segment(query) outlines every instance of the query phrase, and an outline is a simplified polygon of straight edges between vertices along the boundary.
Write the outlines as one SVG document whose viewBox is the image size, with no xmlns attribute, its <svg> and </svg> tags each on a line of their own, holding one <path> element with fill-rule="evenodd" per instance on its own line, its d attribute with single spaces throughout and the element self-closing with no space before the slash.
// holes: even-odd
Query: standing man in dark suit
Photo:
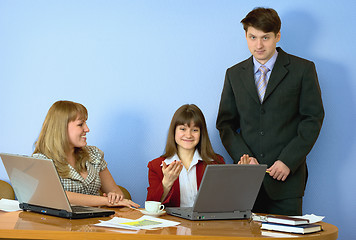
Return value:
<svg viewBox="0 0 356 240">
<path fill-rule="evenodd" d="M 235 163 L 266 164 L 269 172 L 265 177 L 252 212 L 290 215 L 302 215 L 302 203 L 307 177 L 306 157 L 316 141 L 321 128 L 324 116 L 321 94 L 314 63 L 310 61 L 288 54 L 276 46 L 281 37 L 280 29 L 281 21 L 276 11 L 269 8 L 255 8 L 241 22 L 244 28 L 248 47 L 252 55 L 250 58 L 235 65 L 227 70 L 216 124 L 223 144 Z"/>
</svg>

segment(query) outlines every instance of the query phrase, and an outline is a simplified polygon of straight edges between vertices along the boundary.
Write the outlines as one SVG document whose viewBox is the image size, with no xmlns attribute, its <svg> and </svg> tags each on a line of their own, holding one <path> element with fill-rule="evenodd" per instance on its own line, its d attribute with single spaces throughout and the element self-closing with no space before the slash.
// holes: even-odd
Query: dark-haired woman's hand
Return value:
<svg viewBox="0 0 356 240">
<path fill-rule="evenodd" d="M 161 199 L 162 203 L 166 197 L 168 193 L 172 187 L 174 182 L 176 181 L 179 176 L 179 175 L 182 170 L 183 166 L 181 162 L 182 161 L 175 161 L 168 165 L 163 161 L 162 164 L 162 171 L 163 175 L 162 184 L 164 192 Z"/>
</svg>

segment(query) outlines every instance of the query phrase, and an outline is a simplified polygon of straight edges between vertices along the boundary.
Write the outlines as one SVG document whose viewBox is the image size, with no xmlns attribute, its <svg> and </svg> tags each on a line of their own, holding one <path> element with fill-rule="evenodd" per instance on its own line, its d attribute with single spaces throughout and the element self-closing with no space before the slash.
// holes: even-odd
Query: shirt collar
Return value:
<svg viewBox="0 0 356 240">
<path fill-rule="evenodd" d="M 278 51 L 276 49 L 274 55 L 263 65 L 266 66 L 271 72 L 273 68 L 276 61 L 278 55 Z M 257 73 L 258 72 L 260 67 L 262 64 L 258 62 L 255 58 L 256 57 L 253 57 L 254 69 L 254 73 Z"/>
<path fill-rule="evenodd" d="M 196 165 L 198 162 L 199 161 L 203 161 L 202 158 L 199 153 L 197 149 L 196 149 L 194 153 L 193 158 L 191 165 L 192 166 Z M 167 158 L 163 161 L 168 165 L 171 164 L 173 161 L 178 160 L 176 161 L 180 160 L 177 154 L 177 152 L 175 155 L 169 158 Z M 161 165 L 162 167 L 162 164 Z"/>
</svg>

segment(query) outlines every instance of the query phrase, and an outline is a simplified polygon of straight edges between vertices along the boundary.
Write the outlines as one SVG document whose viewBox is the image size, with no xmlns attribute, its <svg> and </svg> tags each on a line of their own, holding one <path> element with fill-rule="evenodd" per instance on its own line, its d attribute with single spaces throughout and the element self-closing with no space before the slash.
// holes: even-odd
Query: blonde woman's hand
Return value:
<svg viewBox="0 0 356 240">
<path fill-rule="evenodd" d="M 111 192 L 107 193 L 103 193 L 103 195 L 105 198 L 106 196 L 109 203 L 110 204 L 118 204 L 119 202 L 120 201 L 124 199 L 124 196 L 121 194 L 114 192 Z"/>
<path fill-rule="evenodd" d="M 136 203 L 131 200 L 127 199 L 123 199 L 117 202 L 112 203 L 114 204 L 108 203 L 107 206 L 112 207 L 124 207 L 135 208 L 139 208 L 140 206 L 140 205 Z"/>
</svg>

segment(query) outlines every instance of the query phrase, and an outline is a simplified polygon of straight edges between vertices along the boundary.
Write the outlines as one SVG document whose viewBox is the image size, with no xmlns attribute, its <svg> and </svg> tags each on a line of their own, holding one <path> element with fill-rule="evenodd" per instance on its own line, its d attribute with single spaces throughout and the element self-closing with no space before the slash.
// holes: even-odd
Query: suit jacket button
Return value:
<svg viewBox="0 0 356 240">
<path fill-rule="evenodd" d="M 262 157 L 266 156 L 262 153 L 260 155 L 260 157 L 264 158 Z"/>
<path fill-rule="evenodd" d="M 264 136 L 264 131 L 261 131 L 260 134 L 262 136 Z"/>
</svg>

